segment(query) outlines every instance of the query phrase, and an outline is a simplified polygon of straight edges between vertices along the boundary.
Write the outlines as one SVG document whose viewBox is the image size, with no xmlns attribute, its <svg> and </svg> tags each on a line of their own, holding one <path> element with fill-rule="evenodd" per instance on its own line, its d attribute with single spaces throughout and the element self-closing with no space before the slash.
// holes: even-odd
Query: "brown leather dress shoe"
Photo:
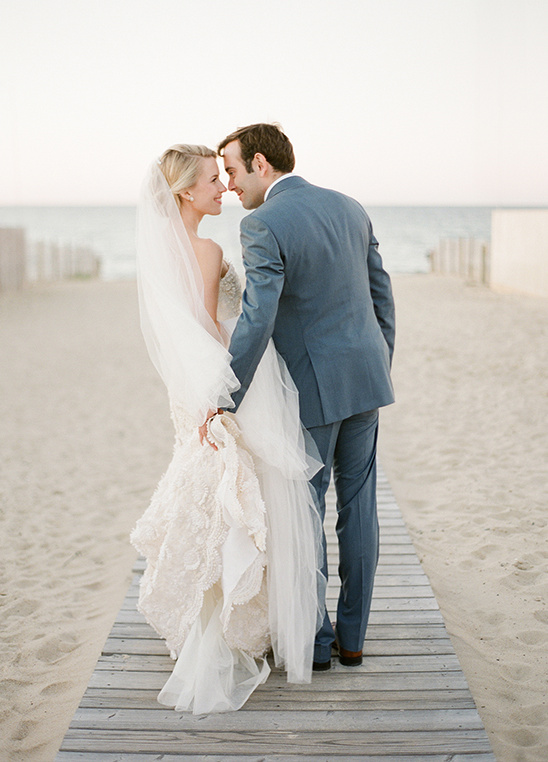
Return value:
<svg viewBox="0 0 548 762">
<path fill-rule="evenodd" d="M 330 660 L 325 662 L 321 662 L 313 661 L 312 667 L 313 671 L 326 671 L 331 669 L 331 659 L 328 659 Z"/>
<path fill-rule="evenodd" d="M 363 660 L 363 656 L 362 651 L 355 652 L 349 651 L 339 646 L 339 660 L 342 665 L 347 666 L 357 666 L 362 664 Z"/>
</svg>

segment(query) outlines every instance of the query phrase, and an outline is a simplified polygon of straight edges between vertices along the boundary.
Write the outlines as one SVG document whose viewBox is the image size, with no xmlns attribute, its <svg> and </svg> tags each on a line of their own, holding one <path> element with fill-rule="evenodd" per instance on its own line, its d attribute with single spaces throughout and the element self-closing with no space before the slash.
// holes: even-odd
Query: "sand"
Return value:
<svg viewBox="0 0 548 762">
<path fill-rule="evenodd" d="M 169 461 L 173 436 L 163 385 L 148 359 L 139 331 L 135 283 L 74 282 L 60 285 L 41 287 L 0 298 L 0 621 L 0 762 L 47 762 L 53 759 L 81 698 L 130 581 L 130 571 L 136 555 L 128 540 L 129 531 L 147 504 L 153 487 Z"/>
<path fill-rule="evenodd" d="M 0 297 L 0 501 L 0 761 L 48 762 L 53 760 L 91 674 L 127 588 L 135 555 L 127 536 L 169 460 L 172 447 L 172 430 L 163 386 L 149 362 L 139 332 L 134 283 L 71 282 Z M 501 295 L 456 281 L 419 275 L 394 278 L 398 315 L 398 341 L 394 372 L 398 403 L 382 412 L 381 457 L 437 597 L 499 762 L 534 762 L 548 759 L 548 712 L 546 706 L 548 667 L 548 520 L 546 508 L 548 301 Z"/>
<path fill-rule="evenodd" d="M 395 277 L 398 335 L 393 373 L 398 403 L 383 411 L 380 449 L 381 459 L 407 523 L 420 558 L 432 584 L 457 653 L 499 762 L 547 762 L 548 750 L 548 300 L 496 294 L 483 287 L 469 286 L 457 280 L 427 276 Z"/>
</svg>

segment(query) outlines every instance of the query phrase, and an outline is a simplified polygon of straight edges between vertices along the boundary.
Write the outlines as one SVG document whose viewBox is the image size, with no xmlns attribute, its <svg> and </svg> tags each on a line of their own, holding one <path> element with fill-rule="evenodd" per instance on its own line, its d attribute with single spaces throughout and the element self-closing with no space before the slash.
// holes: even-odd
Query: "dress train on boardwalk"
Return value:
<svg viewBox="0 0 548 762">
<path fill-rule="evenodd" d="M 311 680 L 314 637 L 322 617 L 323 586 L 325 581 L 319 571 L 321 563 L 321 525 L 308 480 L 320 464 L 308 454 L 298 412 L 298 396 L 284 363 L 270 342 L 237 415 L 226 413 L 212 419 L 210 430 L 219 450 L 200 445 L 195 419 L 182 404 L 171 398 L 171 411 L 176 434 L 173 458 L 148 507 L 131 534 L 132 543 L 148 562 L 141 584 L 138 608 L 163 638 L 176 664 L 158 699 L 161 703 L 196 714 L 238 710 L 271 672 L 265 654 L 272 648 L 275 664 L 287 671 L 288 681 L 300 683 Z M 218 310 L 229 335 L 239 311 L 241 292 L 236 272 L 232 266 L 221 282 Z"/>
</svg>

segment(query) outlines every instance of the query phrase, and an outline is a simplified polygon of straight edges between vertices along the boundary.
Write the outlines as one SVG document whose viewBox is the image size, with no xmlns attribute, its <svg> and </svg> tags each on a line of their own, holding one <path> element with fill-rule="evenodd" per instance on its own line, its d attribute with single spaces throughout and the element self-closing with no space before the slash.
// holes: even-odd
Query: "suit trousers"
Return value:
<svg viewBox="0 0 548 762">
<path fill-rule="evenodd" d="M 339 572 L 341 586 L 337 609 L 336 632 L 333 628 L 327 611 L 322 625 L 316 636 L 314 660 L 324 662 L 330 659 L 332 645 L 336 637 L 340 646 L 349 651 L 362 651 L 369 616 L 375 573 L 378 560 L 379 536 L 376 496 L 376 452 L 379 414 L 377 409 L 358 414 L 338 422 L 308 429 L 316 444 L 324 466 L 311 481 L 317 496 L 322 523 L 325 515 L 325 496 L 333 472 L 337 501 L 337 521 L 336 528 L 339 550 Z M 323 537 L 324 555 L 323 571 L 327 579 L 328 570 L 325 533 Z"/>
</svg>

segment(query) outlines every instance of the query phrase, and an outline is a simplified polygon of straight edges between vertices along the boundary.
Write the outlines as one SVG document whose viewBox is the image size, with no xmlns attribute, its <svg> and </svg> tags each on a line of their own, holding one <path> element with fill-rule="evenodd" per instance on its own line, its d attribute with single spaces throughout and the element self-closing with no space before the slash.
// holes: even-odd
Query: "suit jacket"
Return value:
<svg viewBox="0 0 548 762">
<path fill-rule="evenodd" d="M 359 202 L 340 193 L 314 186 L 296 175 L 275 184 L 265 203 L 242 220 L 240 227 L 246 279 L 241 313 L 231 340 L 232 367 L 241 384 L 240 389 L 232 395 L 237 409 L 248 388 L 268 341 L 272 336 L 277 350 L 284 359 L 298 389 L 302 421 L 306 428 L 330 423 L 394 402 L 390 371 L 395 332 L 394 304 L 389 276 L 383 268 L 370 220 Z"/>
</svg>

